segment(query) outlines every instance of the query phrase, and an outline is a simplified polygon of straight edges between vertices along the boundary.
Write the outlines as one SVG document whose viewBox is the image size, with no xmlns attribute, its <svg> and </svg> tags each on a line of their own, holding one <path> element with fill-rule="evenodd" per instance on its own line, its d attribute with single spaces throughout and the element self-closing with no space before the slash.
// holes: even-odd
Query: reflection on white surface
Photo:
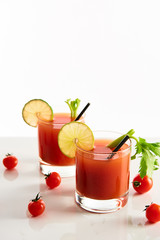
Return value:
<svg viewBox="0 0 160 240">
<path fill-rule="evenodd" d="M 118 212 L 110 214 L 100 215 L 102 214 L 96 214 L 98 215 L 93 214 L 81 215 L 84 217 L 77 221 L 76 228 L 77 239 L 79 240 L 83 238 L 84 238 L 85 235 L 90 237 L 92 239 L 105 239 L 108 237 L 111 239 L 119 239 L 120 236 L 122 240 L 123 239 L 127 239 L 127 218 L 126 220 L 127 214 L 127 209 L 125 206 L 125 208 L 120 211 L 122 212 Z"/>
<path fill-rule="evenodd" d="M 34 239 L 45 239 L 52 236 L 55 240 L 80 240 L 84 239 L 101 240 L 111 239 L 115 240 L 119 239 L 126 240 L 136 240 L 140 239 L 151 240 L 160 240 L 160 223 L 152 224 L 148 223 L 143 212 L 144 206 L 152 201 L 159 202 L 160 197 L 159 184 L 159 172 L 157 171 L 154 176 L 154 185 L 152 190 L 146 194 L 140 195 L 136 194 L 130 184 L 130 191 L 128 204 L 122 209 L 114 213 L 106 214 L 98 214 L 90 213 L 77 206 L 74 199 L 75 179 L 73 178 L 62 179 L 61 185 L 57 188 L 51 190 L 46 186 L 44 176 L 39 172 L 38 159 L 35 151 L 28 152 L 27 149 L 34 149 L 34 141 L 24 140 L 20 139 L 18 140 L 14 139 L 15 151 L 20 160 L 18 166 L 14 171 L 8 172 L 1 163 L 0 170 L 0 190 L 1 194 L 0 201 L 0 235 L 2 239 L 9 240 L 14 236 L 14 239 L 19 240 Z M 35 197 L 39 191 L 46 204 L 46 210 L 40 217 L 33 217 L 28 213 L 27 208 L 29 201 Z M 137 170 L 138 161 L 131 164 L 131 180 Z M 0 139 L 0 145 L 2 150 L 1 154 L 3 155 L 5 150 L 2 139 Z M 7 148 L 11 148 L 13 139 L 8 139 L 7 144 L 8 142 Z"/>
<path fill-rule="evenodd" d="M 6 169 L 3 174 L 4 178 L 10 181 L 11 181 L 15 180 L 18 176 L 19 174 L 17 170 L 17 169 L 10 170 Z"/>
</svg>

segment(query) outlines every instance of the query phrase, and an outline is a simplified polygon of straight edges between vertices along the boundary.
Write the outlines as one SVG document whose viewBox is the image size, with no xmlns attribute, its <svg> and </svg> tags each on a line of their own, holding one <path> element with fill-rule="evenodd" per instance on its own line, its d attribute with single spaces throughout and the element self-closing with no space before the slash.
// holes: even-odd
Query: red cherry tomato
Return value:
<svg viewBox="0 0 160 240">
<path fill-rule="evenodd" d="M 56 172 L 51 172 L 53 173 L 48 173 L 50 174 L 46 175 L 46 178 L 45 178 L 47 186 L 51 189 L 55 188 L 59 186 L 61 182 L 61 178 L 59 174 Z"/>
<path fill-rule="evenodd" d="M 44 212 L 45 208 L 45 204 L 43 200 L 42 201 L 40 194 L 39 196 L 39 192 L 36 196 L 36 198 L 30 201 L 28 205 L 28 209 L 31 215 L 35 217 L 40 215 Z"/>
<path fill-rule="evenodd" d="M 160 205 L 154 203 L 150 204 L 152 205 L 146 206 L 146 216 L 149 222 L 155 223 L 156 222 L 160 221 Z"/>
<path fill-rule="evenodd" d="M 5 158 L 4 157 L 3 162 L 4 166 L 8 169 L 12 169 L 15 168 L 18 163 L 18 159 L 14 156 L 10 154 L 7 154 Z"/>
<path fill-rule="evenodd" d="M 152 188 L 153 184 L 153 180 L 147 176 L 146 176 L 142 179 L 140 176 L 140 174 L 137 174 L 133 180 L 132 184 L 134 189 L 139 193 L 142 194 L 147 192 Z"/>
</svg>

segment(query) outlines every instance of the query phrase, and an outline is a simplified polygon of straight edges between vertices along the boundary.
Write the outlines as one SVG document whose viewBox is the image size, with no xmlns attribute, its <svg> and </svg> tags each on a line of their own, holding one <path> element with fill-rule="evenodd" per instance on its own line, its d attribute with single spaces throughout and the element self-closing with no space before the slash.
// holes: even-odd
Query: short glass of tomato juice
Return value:
<svg viewBox="0 0 160 240">
<path fill-rule="evenodd" d="M 131 145 L 130 138 L 114 155 L 110 148 L 106 147 L 110 142 L 117 138 L 121 136 L 122 134 L 116 132 L 102 131 L 94 132 L 95 139 L 94 148 L 90 151 L 86 151 L 76 146 L 76 186 L 75 199 L 77 204 L 84 209 L 93 212 L 102 213 L 113 212 L 125 206 L 128 200 L 129 187 L 130 169 Z"/>
<path fill-rule="evenodd" d="M 43 174 L 47 174 L 54 171 L 59 173 L 61 177 L 67 177 L 74 176 L 75 174 L 75 158 L 70 158 L 64 155 L 61 151 L 58 145 L 58 136 L 59 132 L 63 125 L 72 121 L 74 121 L 73 120 L 70 113 L 54 113 L 54 119 L 51 121 L 47 121 L 38 117 L 38 145 L 39 151 L 40 165 L 40 169 Z M 84 120 L 83 116 L 79 121 L 84 121 Z"/>
</svg>

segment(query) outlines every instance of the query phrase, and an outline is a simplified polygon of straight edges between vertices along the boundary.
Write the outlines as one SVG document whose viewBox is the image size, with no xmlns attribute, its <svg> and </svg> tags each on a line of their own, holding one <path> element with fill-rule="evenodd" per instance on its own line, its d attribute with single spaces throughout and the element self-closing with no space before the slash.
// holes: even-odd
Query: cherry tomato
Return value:
<svg viewBox="0 0 160 240">
<path fill-rule="evenodd" d="M 150 204 L 152 205 L 146 206 L 146 216 L 149 222 L 155 223 L 156 222 L 160 221 L 160 205 L 153 203 Z"/>
<path fill-rule="evenodd" d="M 28 209 L 32 216 L 36 217 L 36 216 L 40 215 L 44 212 L 45 208 L 45 204 L 43 200 L 42 201 L 40 194 L 39 196 L 39 192 L 36 196 L 36 198 L 30 201 L 28 205 Z"/>
<path fill-rule="evenodd" d="M 147 176 L 146 176 L 142 179 L 140 176 L 140 174 L 137 174 L 133 180 L 132 184 L 134 189 L 139 193 L 142 194 L 147 192 L 152 188 L 153 184 L 153 180 Z"/>
<path fill-rule="evenodd" d="M 18 159 L 14 156 L 8 153 L 4 159 L 3 158 L 3 162 L 4 166 L 8 169 L 12 169 L 15 168 L 18 163 Z"/>
<path fill-rule="evenodd" d="M 59 174 L 56 172 L 51 172 L 53 173 L 48 173 L 50 174 L 46 175 L 46 178 L 45 178 L 47 186 L 51 189 L 55 188 L 59 186 L 61 182 L 61 178 Z"/>
</svg>

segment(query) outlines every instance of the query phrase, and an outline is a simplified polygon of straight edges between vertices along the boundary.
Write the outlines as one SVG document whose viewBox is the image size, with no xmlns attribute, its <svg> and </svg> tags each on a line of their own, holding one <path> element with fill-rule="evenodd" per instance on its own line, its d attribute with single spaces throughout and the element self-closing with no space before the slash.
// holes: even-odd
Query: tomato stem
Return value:
<svg viewBox="0 0 160 240">
<path fill-rule="evenodd" d="M 141 184 L 142 183 L 138 181 L 134 181 L 133 183 L 135 187 L 139 187 Z"/>
<path fill-rule="evenodd" d="M 50 173 L 46 174 L 45 175 L 45 179 L 46 179 L 52 174 Z"/>
<path fill-rule="evenodd" d="M 150 205 L 145 205 L 145 209 L 142 211 L 146 211 L 148 207 L 152 204 L 154 203 L 152 201 Z"/>
<path fill-rule="evenodd" d="M 41 198 L 40 193 L 40 191 L 36 196 L 36 198 L 31 200 L 33 201 L 31 202 L 36 202 Z"/>
<path fill-rule="evenodd" d="M 6 156 L 12 156 L 12 154 L 8 153 L 7 152 Z"/>
</svg>

